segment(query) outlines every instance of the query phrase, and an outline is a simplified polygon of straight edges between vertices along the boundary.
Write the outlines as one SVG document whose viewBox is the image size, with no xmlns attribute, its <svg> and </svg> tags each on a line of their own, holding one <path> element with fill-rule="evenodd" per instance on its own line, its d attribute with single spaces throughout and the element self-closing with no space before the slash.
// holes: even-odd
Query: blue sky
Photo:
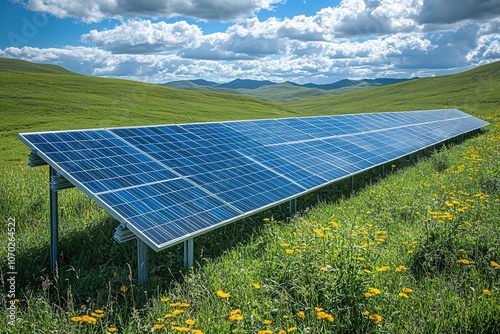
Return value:
<svg viewBox="0 0 500 334">
<path fill-rule="evenodd" d="M 407 77 L 440 75 L 460 72 L 476 66 L 500 60 L 500 0 L 349 0 L 329 1 L 289 0 L 0 0 L 0 57 L 18 58 L 30 61 L 56 64 L 81 74 L 129 79 L 156 83 L 199 78 L 223 83 L 238 78 L 262 80 L 327 83 L 346 78 Z"/>
</svg>

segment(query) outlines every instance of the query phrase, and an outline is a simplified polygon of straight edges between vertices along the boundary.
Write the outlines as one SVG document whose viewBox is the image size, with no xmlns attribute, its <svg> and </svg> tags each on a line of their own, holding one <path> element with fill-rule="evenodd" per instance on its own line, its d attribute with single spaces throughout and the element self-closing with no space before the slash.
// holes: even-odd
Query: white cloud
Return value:
<svg viewBox="0 0 500 334">
<path fill-rule="evenodd" d="M 33 61 L 56 63 L 78 73 L 122 78 L 159 83 L 176 80 L 201 78 L 218 82 L 241 78 L 327 83 L 346 78 L 404 77 L 446 74 L 460 71 L 488 61 L 500 60 L 500 19 L 467 20 L 456 23 L 423 25 L 418 23 L 425 0 L 344 0 L 339 7 L 324 8 L 311 16 L 301 15 L 285 19 L 271 18 L 261 21 L 256 16 L 241 20 L 221 32 L 204 34 L 197 25 L 181 21 L 169 24 L 161 21 L 156 23 L 143 19 L 126 20 L 112 29 L 98 31 L 93 30 L 82 36 L 82 40 L 89 43 L 89 47 L 41 48 L 8 48 L 0 51 L 0 57 L 15 57 Z M 138 5 L 145 13 L 147 8 L 157 7 L 156 0 L 137 2 L 125 1 L 121 12 L 132 11 L 139 12 Z M 261 9 L 277 1 L 248 1 Z M 188 6 L 208 6 L 208 1 L 193 1 Z M 98 9 L 86 8 L 91 12 L 103 12 L 105 1 L 101 1 Z M 171 6 L 180 6 L 176 0 L 162 2 Z M 42 4 L 52 4 L 57 0 L 43 0 Z M 109 0 L 109 7 L 119 0 Z"/>
<path fill-rule="evenodd" d="M 272 9 L 273 5 L 282 1 L 280 0 L 162 0 L 81 0 L 77 1 L 57 0 L 16 0 L 24 4 L 29 10 L 49 13 L 59 18 L 74 17 L 87 22 L 97 22 L 107 18 L 117 18 L 130 17 L 134 18 L 147 16 L 152 17 L 170 17 L 179 16 L 190 17 L 205 20 L 212 20 L 225 21 L 238 20 L 249 16 L 263 9 L 268 10 Z"/>
<path fill-rule="evenodd" d="M 114 53 L 152 53 L 199 47 L 202 31 L 198 26 L 189 24 L 183 20 L 172 24 L 168 24 L 164 22 L 152 23 L 149 20 L 133 21 L 128 21 L 121 25 L 109 30 L 105 30 L 101 31 L 93 30 L 89 33 L 82 36 L 82 41 L 92 43 L 97 47 L 101 47 Z"/>
<path fill-rule="evenodd" d="M 495 17 L 500 15 L 500 0 L 423 0 L 423 7 L 419 17 L 419 22 L 423 24 L 444 24 L 457 22 L 470 19 L 481 20 Z"/>
</svg>

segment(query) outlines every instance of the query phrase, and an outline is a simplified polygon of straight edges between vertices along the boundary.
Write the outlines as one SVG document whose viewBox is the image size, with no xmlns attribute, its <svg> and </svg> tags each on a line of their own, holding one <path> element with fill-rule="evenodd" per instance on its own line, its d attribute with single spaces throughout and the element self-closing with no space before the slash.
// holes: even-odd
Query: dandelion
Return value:
<svg viewBox="0 0 500 334">
<path fill-rule="evenodd" d="M 124 293 L 126 293 L 127 292 L 129 288 L 127 286 L 123 285 L 120 287 L 120 290 Z"/>
<path fill-rule="evenodd" d="M 303 311 L 299 311 L 298 313 L 297 311 L 297 316 L 300 318 L 305 318 L 305 313 Z"/>
<path fill-rule="evenodd" d="M 396 267 L 395 270 L 397 272 L 401 272 L 409 269 L 405 266 L 403 265 Z"/>
<path fill-rule="evenodd" d="M 337 222 L 333 221 L 329 223 L 331 224 L 330 225 L 334 228 L 338 228 L 339 226 L 339 224 Z"/>
<path fill-rule="evenodd" d="M 225 292 L 222 290 L 218 290 L 216 293 L 217 296 L 223 299 L 226 299 L 230 297 L 230 294 Z"/>
<path fill-rule="evenodd" d="M 369 292 L 370 292 L 374 294 L 380 294 L 381 292 L 379 289 L 371 287 L 368 288 Z"/>
<path fill-rule="evenodd" d="M 287 329 L 287 333 L 289 333 L 293 332 L 297 330 L 297 327 L 291 327 Z"/>
<path fill-rule="evenodd" d="M 315 307 L 316 312 L 319 312 L 323 311 L 323 308 L 319 307 Z"/>
<path fill-rule="evenodd" d="M 410 293 L 414 291 L 410 288 L 402 288 L 402 291 L 406 293 Z"/>
<path fill-rule="evenodd" d="M 170 301 L 170 298 L 168 297 L 164 297 L 160 298 L 161 303 L 162 302 L 166 302 Z"/>
<path fill-rule="evenodd" d="M 188 307 L 191 305 L 188 303 L 184 303 L 179 302 L 175 303 L 171 303 L 170 306 L 173 307 Z"/>
<path fill-rule="evenodd" d="M 496 268 L 500 268 L 500 266 L 497 262 L 493 261 L 490 262 L 491 266 L 492 266 Z"/>
<path fill-rule="evenodd" d="M 101 311 L 103 313 L 98 313 L 96 312 L 101 310 L 99 310 L 97 310 L 93 312 L 92 311 L 91 316 L 97 318 L 102 318 L 104 315 L 105 314 Z"/>
<path fill-rule="evenodd" d="M 262 330 L 257 333 L 259 334 L 271 334 L 273 333 L 272 330 L 266 329 L 267 330 Z"/>
<path fill-rule="evenodd" d="M 177 309 L 173 311 L 172 314 L 174 316 L 176 316 L 185 312 L 183 311 L 185 310 Z"/>
<path fill-rule="evenodd" d="M 108 332 L 111 333 L 115 333 L 117 330 L 118 329 L 114 326 L 112 326 L 108 328 Z"/>
<path fill-rule="evenodd" d="M 382 272 L 390 270 L 390 266 L 383 266 L 381 267 L 376 267 L 376 271 L 378 272 Z"/>
<path fill-rule="evenodd" d="M 323 237 L 326 235 L 321 231 L 323 230 L 317 229 L 313 229 L 314 233 L 316 233 L 319 237 Z"/>
<path fill-rule="evenodd" d="M 382 317 L 380 315 L 376 314 L 371 314 L 368 318 L 376 323 L 380 323 L 382 321 Z"/>
<path fill-rule="evenodd" d="M 264 218 L 263 217 L 263 222 L 269 222 L 270 220 L 270 218 L 266 218 L 268 217 Z"/>
<path fill-rule="evenodd" d="M 334 317 L 330 314 L 323 311 L 321 311 L 317 313 L 317 319 L 320 320 L 327 320 L 328 322 L 332 322 L 334 321 Z"/>
<path fill-rule="evenodd" d="M 460 259 L 456 261 L 458 262 L 456 263 L 467 264 L 471 264 L 474 262 L 467 259 Z"/>
<path fill-rule="evenodd" d="M 234 309 L 236 310 L 232 310 L 229 315 L 229 320 L 232 322 L 236 321 L 240 321 L 243 320 L 243 316 L 241 310 L 239 309 Z"/>
<path fill-rule="evenodd" d="M 266 325 L 270 325 L 272 323 L 271 320 L 267 320 L 267 319 L 262 322 Z"/>
<path fill-rule="evenodd" d="M 79 316 L 75 316 L 70 319 L 70 320 L 74 322 L 81 322 L 82 320 L 83 319 Z"/>
<path fill-rule="evenodd" d="M 185 322 L 186 324 L 191 326 L 195 324 L 195 321 L 191 319 L 189 319 L 185 320 Z"/>
<path fill-rule="evenodd" d="M 98 320 L 94 317 L 88 316 L 89 315 L 85 315 L 81 317 L 81 321 L 84 322 L 95 325 L 97 321 Z"/>
<path fill-rule="evenodd" d="M 488 289 L 484 289 L 483 292 L 483 294 L 487 295 L 491 295 L 491 293 Z"/>
<path fill-rule="evenodd" d="M 190 332 L 191 330 L 192 329 L 187 327 L 181 326 L 171 326 L 172 331 L 173 330 L 176 330 L 182 332 Z"/>
<path fill-rule="evenodd" d="M 253 283 L 252 286 L 256 289 L 260 289 L 261 287 L 259 283 Z"/>
<path fill-rule="evenodd" d="M 285 250 L 286 254 L 293 254 L 294 252 L 294 250 L 292 249 L 287 249 Z"/>
<path fill-rule="evenodd" d="M 366 310 L 363 312 L 363 315 L 367 316 L 370 315 L 370 312 Z"/>
<path fill-rule="evenodd" d="M 202 334 L 204 333 L 200 330 L 196 329 L 192 329 L 191 332 L 194 334 Z"/>
<path fill-rule="evenodd" d="M 363 271 L 368 274 L 371 274 L 373 272 L 369 271 L 371 270 L 365 269 Z"/>
<path fill-rule="evenodd" d="M 400 292 L 399 295 L 400 297 L 405 298 L 409 298 L 409 297 L 406 293 L 402 292 Z"/>
</svg>

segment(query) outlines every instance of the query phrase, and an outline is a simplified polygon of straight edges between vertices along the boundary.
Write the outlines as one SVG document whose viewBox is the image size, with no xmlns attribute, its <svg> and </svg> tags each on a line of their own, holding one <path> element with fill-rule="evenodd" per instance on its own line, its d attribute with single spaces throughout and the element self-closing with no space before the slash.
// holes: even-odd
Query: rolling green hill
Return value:
<svg viewBox="0 0 500 334">
<path fill-rule="evenodd" d="M 0 72 L 10 72 L 33 73 L 41 73 L 62 74 L 71 75 L 69 74 L 79 75 L 59 66 L 48 64 L 39 64 L 21 60 L 15 59 L 4 58 L 0 58 Z"/>
<path fill-rule="evenodd" d="M 461 73 L 453 75 L 418 79 L 402 83 L 371 89 L 366 91 L 334 96 L 323 97 L 311 99 L 305 99 L 284 104 L 288 109 L 307 114 L 328 114 L 362 112 L 417 109 L 457 108 L 467 112 L 472 112 L 479 115 L 486 111 L 498 111 L 500 104 L 500 62 L 496 62 Z"/>
<path fill-rule="evenodd" d="M 25 155 L 30 152 L 16 139 L 19 132 L 43 131 L 62 129 L 111 127 L 119 126 L 194 122 L 236 119 L 249 119 L 290 116 L 294 115 L 276 104 L 241 95 L 207 92 L 184 91 L 151 84 L 122 80 L 91 77 L 75 74 L 56 66 L 31 63 L 12 59 L 0 59 L 0 113 L 2 120 L 0 127 L 0 164 L 21 163 L 26 162 Z"/>
<path fill-rule="evenodd" d="M 276 83 L 271 81 L 245 80 L 237 79 L 227 83 L 221 84 L 204 80 L 185 80 L 169 82 L 162 85 L 168 87 L 189 90 L 222 92 L 226 93 L 241 94 L 265 100 L 282 102 L 299 100 L 305 98 L 336 95 L 359 91 L 406 81 L 415 79 L 401 79 L 379 78 L 377 79 L 371 79 L 355 80 L 345 79 L 329 84 L 315 84 L 309 83 L 303 85 L 291 82 Z"/>
</svg>

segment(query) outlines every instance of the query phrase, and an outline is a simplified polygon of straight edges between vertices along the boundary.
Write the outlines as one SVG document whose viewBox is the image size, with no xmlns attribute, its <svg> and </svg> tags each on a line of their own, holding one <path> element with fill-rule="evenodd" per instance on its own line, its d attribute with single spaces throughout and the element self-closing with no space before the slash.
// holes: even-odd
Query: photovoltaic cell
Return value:
<svg viewBox="0 0 500 334">
<path fill-rule="evenodd" d="M 159 250 L 250 214 L 296 197 L 314 189 L 451 138 L 483 127 L 488 123 L 455 109 L 441 110 L 325 116 L 190 124 L 31 133 L 19 134 L 20 139 L 58 172 L 77 187 L 88 194 L 137 236 L 155 250 Z"/>
</svg>

